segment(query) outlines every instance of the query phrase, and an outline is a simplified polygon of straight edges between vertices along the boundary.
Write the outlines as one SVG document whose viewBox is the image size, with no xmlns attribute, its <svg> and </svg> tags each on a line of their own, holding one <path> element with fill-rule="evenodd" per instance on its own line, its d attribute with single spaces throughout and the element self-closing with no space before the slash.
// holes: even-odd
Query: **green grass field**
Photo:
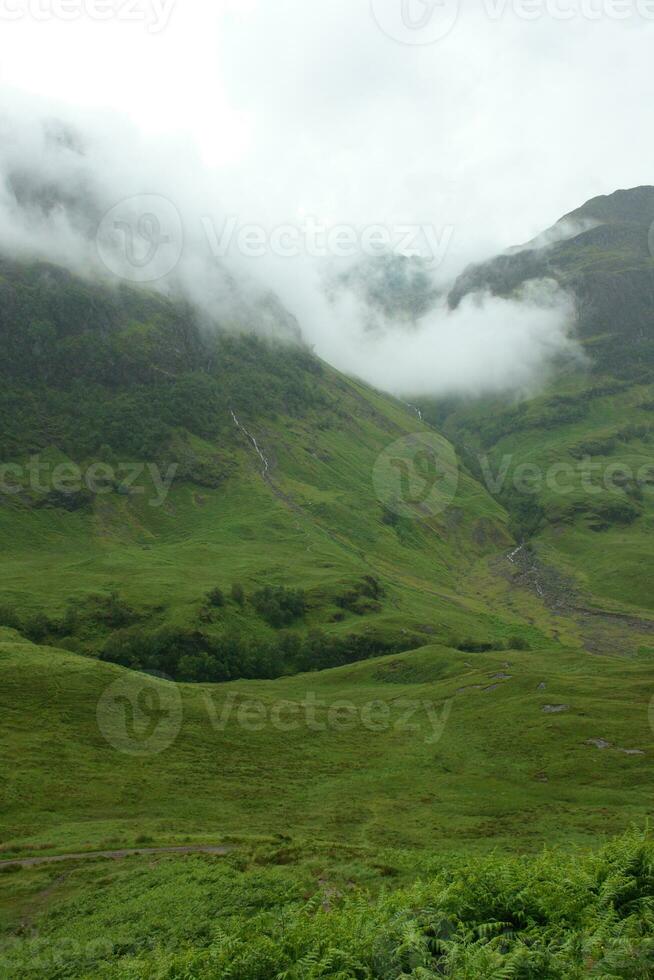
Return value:
<svg viewBox="0 0 654 980">
<path fill-rule="evenodd" d="M 436 646 L 334 670 L 265 682 L 178 686 L 58 650 L 26 644 L 6 630 L 0 648 L 3 701 L 3 768 L 2 861 L 15 862 L 26 856 L 176 844 L 227 844 L 235 849 L 228 858 L 136 857 L 116 862 L 80 860 L 0 874 L 0 913 L 5 931 L 5 953 L 17 975 L 66 976 L 158 976 L 154 965 L 168 948 L 174 958 L 187 943 L 196 951 L 220 940 L 221 919 L 215 904 L 226 887 L 233 915 L 253 915 L 255 909 L 305 901 L 364 888 L 373 894 L 434 874 L 457 856 L 540 852 L 545 845 L 588 848 L 631 825 L 644 827 L 650 814 L 654 736 L 650 727 L 651 657 L 595 660 L 582 652 L 557 648 L 471 655 Z M 145 688 L 155 692 L 153 703 L 163 712 L 153 730 L 151 710 L 136 711 Z M 213 975 L 199 960 L 190 976 Z M 602 750 L 591 739 L 612 743 Z M 564 705 L 561 714 L 542 709 Z"/>
<path fill-rule="evenodd" d="M 8 857 L 48 844 L 52 850 L 130 845 L 143 833 L 165 843 L 179 839 L 222 840 L 233 836 L 291 834 L 298 839 L 349 842 L 358 846 L 443 849 L 498 846 L 536 848 L 548 839 L 589 839 L 622 830 L 633 820 L 642 825 L 649 811 L 653 737 L 649 724 L 651 658 L 597 661 L 564 648 L 468 655 L 436 646 L 334 670 L 265 682 L 237 682 L 227 685 L 176 685 L 51 649 L 9 642 L 2 645 L 3 697 L 9 707 L 10 738 L 3 746 L 6 781 L 1 844 Z M 98 723 L 102 693 L 119 677 L 126 681 L 125 697 L 136 704 L 143 683 L 154 685 L 155 699 L 168 711 L 167 690 L 181 694 L 179 728 L 175 712 L 171 744 L 150 757 L 147 738 L 149 715 L 132 720 L 112 701 Z M 135 748 L 144 742 L 145 756 L 123 753 L 122 734 L 131 723 Z M 586 742 L 603 738 L 614 745 L 602 751 Z M 543 711 L 546 705 L 568 705 L 560 714 Z M 11 756 L 22 758 L 21 768 L 11 771 Z M 169 741 L 165 719 L 162 740 Z M 621 749 L 643 752 L 630 757 Z M 38 713 L 37 730 L 29 722 Z"/>
</svg>

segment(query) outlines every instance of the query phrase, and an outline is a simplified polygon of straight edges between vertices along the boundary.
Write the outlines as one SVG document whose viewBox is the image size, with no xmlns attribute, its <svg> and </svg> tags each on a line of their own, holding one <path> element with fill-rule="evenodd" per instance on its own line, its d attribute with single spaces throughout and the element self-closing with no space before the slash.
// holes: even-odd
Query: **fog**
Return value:
<svg viewBox="0 0 654 980">
<path fill-rule="evenodd" d="M 450 238 L 432 231 L 432 248 L 422 260 L 413 249 L 397 250 L 407 236 L 406 228 L 393 240 L 367 244 L 367 229 L 344 225 L 333 242 L 326 227 L 314 222 L 311 243 L 307 224 L 285 225 L 283 230 L 244 221 L 224 208 L 219 189 L 191 147 L 141 135 L 135 125 L 111 112 L 99 117 L 15 93 L 0 116 L 0 249 L 9 256 L 47 260 L 104 283 L 127 283 L 190 299 L 203 313 L 208 328 L 253 330 L 297 341 L 296 318 L 302 339 L 332 364 L 398 395 L 469 393 L 523 389 L 539 381 L 556 356 L 574 352 L 572 307 L 566 297 L 553 295 L 552 285 L 519 302 L 482 296 L 466 299 L 454 313 L 448 310 L 444 297 L 447 283 L 439 273 L 440 249 Z M 427 300 L 416 316 L 399 309 L 375 309 L 368 294 L 352 287 L 352 272 L 394 255 L 413 255 Z M 418 288 L 409 280 L 406 298 L 412 305 Z M 153 229 L 147 222 L 155 222 L 157 239 L 149 257 Z M 337 290 L 326 285 L 336 279 L 343 285 Z"/>
<path fill-rule="evenodd" d="M 166 17 L 153 22 L 35 19 L 28 16 L 3 24 L 0 124 L 0 247 L 5 253 L 61 263 L 83 275 L 186 295 L 200 307 L 208 323 L 297 339 L 296 317 L 303 339 L 331 364 L 402 395 L 517 391 L 540 384 L 561 355 L 576 356 L 571 300 L 546 283 L 519 299 L 469 297 L 452 313 L 444 302 L 448 289 L 465 266 L 525 242 L 545 244 L 575 232 L 556 220 L 594 195 L 650 181 L 651 137 L 646 121 L 651 23 L 640 17 L 559 20 L 549 15 L 528 22 L 509 7 L 501 17 L 461 7 L 457 22 L 438 42 L 416 47 L 388 36 L 388 1 L 308 5 L 286 0 L 273 5 L 253 0 L 210 5 L 190 0 L 166 6 Z M 388 256 L 402 256 L 399 296 L 378 298 Z"/>
</svg>

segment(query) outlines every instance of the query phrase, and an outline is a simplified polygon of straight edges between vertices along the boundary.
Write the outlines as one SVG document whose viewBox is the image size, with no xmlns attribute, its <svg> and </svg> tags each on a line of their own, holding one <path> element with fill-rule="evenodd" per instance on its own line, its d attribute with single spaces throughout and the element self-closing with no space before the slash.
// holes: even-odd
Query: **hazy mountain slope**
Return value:
<svg viewBox="0 0 654 980">
<path fill-rule="evenodd" d="M 539 239 L 518 249 L 512 249 L 486 263 L 468 268 L 457 281 L 449 296 L 450 306 L 456 307 L 464 295 L 474 290 L 487 289 L 498 295 L 510 295 L 531 279 L 547 277 L 554 279 L 576 296 L 579 333 L 584 340 L 597 368 L 625 378 L 647 382 L 651 376 L 651 366 L 654 361 L 654 264 L 651 229 L 654 218 L 654 187 L 639 187 L 592 200 L 565 217 Z"/>
<path fill-rule="evenodd" d="M 5 841 L 101 844 L 118 824 L 160 835 L 165 823 L 169 836 L 294 831 L 301 834 L 419 847 L 437 839 L 528 838 L 622 827 L 645 806 L 641 768 L 649 765 L 646 680 L 652 653 L 652 623 L 645 612 L 610 620 L 596 610 L 581 614 L 566 582 L 566 602 L 558 602 L 562 585 L 527 566 L 507 528 L 508 514 L 480 481 L 488 478 L 468 444 L 462 446 L 464 466 L 456 494 L 439 513 L 394 514 L 376 493 L 373 476 L 379 455 L 399 439 L 424 433 L 445 453 L 445 442 L 405 406 L 335 372 L 303 350 L 202 330 L 190 311 L 140 292 L 108 293 L 43 267 L 18 271 L 11 282 L 21 314 L 2 322 L 14 355 L 2 368 L 16 411 L 9 458 L 23 463 L 29 452 L 88 465 L 101 459 L 116 467 L 140 447 L 162 467 L 175 463 L 181 468 L 162 505 L 117 483 L 101 494 L 64 497 L 24 486 L 1 499 L 0 530 L 5 557 L 4 618 L 26 634 L 70 653 L 10 642 L 4 649 L 17 751 L 33 761 L 9 785 Z M 197 681 L 264 677 L 301 670 L 292 678 L 183 689 L 197 734 L 133 769 L 101 733 L 95 713 L 103 690 L 113 677 L 141 678 L 92 659 L 99 656 Z M 447 713 L 446 725 L 431 742 L 391 729 L 376 742 L 368 729 L 326 731 L 325 741 L 268 727 L 261 733 L 212 727 L 204 694 L 227 700 L 231 693 L 269 697 L 271 705 L 322 692 L 363 705 L 383 700 L 393 711 L 408 699 Z M 572 393 L 492 415 L 485 404 L 450 414 L 446 422 L 458 438 L 462 431 L 492 454 L 513 438 L 518 461 L 529 458 L 529 448 L 555 460 L 573 429 L 577 441 L 633 390 L 623 382 L 607 390 L 586 378 L 565 381 Z M 256 593 L 267 585 L 306 590 L 306 608 L 280 627 L 257 603 Z M 590 518 L 572 508 L 569 533 L 586 535 L 575 574 L 601 566 L 604 531 L 584 529 Z M 68 692 L 37 740 L 25 735 L 43 687 Z M 34 816 L 31 838 L 18 830 L 24 815 L 56 785 L 66 787 L 59 812 Z M 596 632 L 611 642 L 599 667 L 586 653 Z M 391 658 L 308 675 L 305 671 L 367 658 L 388 650 Z M 22 322 L 37 322 L 50 347 L 23 335 Z M 516 533 L 532 519 L 525 508 L 510 511 Z M 63 773 L 73 757 L 84 780 L 66 780 Z M 558 807 L 535 818 L 544 795 Z M 564 519 L 554 536 L 563 562 Z M 610 796 L 615 823 L 609 828 L 603 807 Z M 596 784 L 597 759 L 608 760 L 604 778 Z M 225 596 L 215 605 L 206 595 L 217 585 Z M 219 773 L 207 763 L 206 752 L 222 758 Z M 245 637 L 250 645 L 233 652 L 233 636 Z M 232 583 L 244 584 L 244 600 L 230 594 Z M 607 756 L 590 739 L 604 740 L 613 747 Z M 62 294 L 56 304 L 49 292 L 51 281 Z M 161 804 L 150 817 L 145 799 Z"/>
<path fill-rule="evenodd" d="M 540 561 L 553 570 L 546 588 L 547 572 L 541 567 L 541 588 L 551 608 L 573 613 L 590 649 L 630 649 L 615 632 L 619 619 L 607 630 L 607 618 L 597 620 L 578 610 L 593 606 L 647 611 L 639 628 L 646 635 L 654 602 L 654 588 L 646 571 L 654 559 L 654 462 L 651 454 L 654 441 L 654 265 L 647 243 L 654 211 L 654 188 L 644 187 L 595 199 L 562 220 L 555 228 L 521 250 L 515 250 L 464 273 L 450 297 L 454 305 L 471 289 L 487 288 L 507 296 L 520 290 L 532 277 L 553 276 L 576 296 L 578 310 L 578 332 L 589 359 L 585 368 L 568 369 L 533 398 L 422 404 L 425 415 L 452 437 L 475 473 L 511 511 L 514 534 L 524 540 L 532 539 Z M 538 577 L 537 564 L 532 563 L 532 580 Z M 552 241 L 567 232 L 566 241 Z"/>
</svg>

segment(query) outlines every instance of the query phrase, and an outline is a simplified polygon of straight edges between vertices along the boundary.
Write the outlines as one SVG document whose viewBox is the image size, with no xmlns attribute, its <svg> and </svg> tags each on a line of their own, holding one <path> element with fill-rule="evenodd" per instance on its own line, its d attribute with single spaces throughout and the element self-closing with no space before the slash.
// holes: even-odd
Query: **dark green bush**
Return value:
<svg viewBox="0 0 654 980">
<path fill-rule="evenodd" d="M 479 641 L 468 638 L 458 643 L 456 649 L 462 652 L 477 653 L 489 652 L 499 648 L 497 646 L 493 641 Z"/>
<path fill-rule="evenodd" d="M 207 595 L 206 599 L 209 605 L 213 607 L 221 607 L 225 605 L 225 595 L 219 587 L 214 587 Z"/>
<path fill-rule="evenodd" d="M 389 638 L 365 634 L 333 637 L 317 629 L 304 634 L 281 630 L 272 640 L 258 640 L 246 635 L 236 633 L 215 637 L 198 630 L 164 629 L 152 633 L 137 627 L 117 631 L 105 642 L 100 655 L 103 660 L 113 662 L 132 669 L 162 673 L 177 680 L 192 682 L 220 682 L 238 679 L 271 679 L 289 674 L 327 669 L 387 654 L 403 652 L 421 645 L 421 640 L 415 637 Z"/>
<path fill-rule="evenodd" d="M 267 623 L 275 628 L 279 628 L 289 625 L 299 618 L 303 617 L 306 610 L 306 601 L 304 591 L 299 589 L 288 589 L 282 586 L 268 586 L 255 592 L 252 598 L 252 603 L 256 611 Z"/>
<path fill-rule="evenodd" d="M 526 651 L 531 649 L 530 643 L 523 637 L 519 635 L 512 635 L 507 639 L 506 646 L 507 650 Z"/>
<path fill-rule="evenodd" d="M 234 602 L 241 607 L 244 606 L 246 597 L 245 596 L 245 592 L 242 585 L 238 583 L 234 583 L 231 587 L 231 597 Z"/>
<path fill-rule="evenodd" d="M 379 580 L 371 575 L 366 575 L 363 579 L 344 593 L 336 597 L 335 602 L 340 608 L 359 615 L 364 615 L 371 612 L 375 612 L 381 609 L 380 599 L 385 595 L 385 591 Z"/>
</svg>

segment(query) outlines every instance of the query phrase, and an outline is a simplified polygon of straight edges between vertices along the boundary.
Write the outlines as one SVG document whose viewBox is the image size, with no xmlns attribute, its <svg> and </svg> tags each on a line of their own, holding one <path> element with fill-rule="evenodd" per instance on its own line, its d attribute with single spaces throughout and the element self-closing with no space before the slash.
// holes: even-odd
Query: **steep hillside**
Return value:
<svg viewBox="0 0 654 980">
<path fill-rule="evenodd" d="M 514 248 L 484 264 L 468 268 L 457 281 L 449 296 L 450 307 L 455 308 L 465 294 L 486 288 L 497 295 L 509 296 L 532 279 L 551 278 L 575 295 L 578 312 L 578 329 L 598 371 L 608 371 L 612 375 L 648 383 L 654 358 L 654 259 L 652 255 L 654 208 L 654 187 L 641 187 L 594 199 L 560 220 L 556 225 L 533 242 L 519 248 Z"/>
<path fill-rule="evenodd" d="M 0 323 L 0 340 L 6 353 L 0 372 L 4 493 L 0 494 L 0 531 L 6 574 L 0 587 L 0 620 L 31 638 L 133 666 L 161 669 L 184 680 L 222 680 L 240 676 L 272 676 L 418 646 L 430 635 L 455 644 L 469 640 L 500 646 L 516 631 L 538 634 L 531 625 L 482 601 L 469 577 L 480 559 L 511 547 L 505 511 L 458 463 L 447 443 L 405 406 L 335 372 L 299 345 L 282 345 L 199 323 L 192 310 L 148 293 L 95 287 L 49 266 L 18 267 L 5 262 Z M 327 629 L 332 641 L 311 632 Z"/>
<path fill-rule="evenodd" d="M 644 187 L 595 199 L 565 218 L 533 243 L 465 272 L 449 297 L 454 306 L 468 290 L 484 288 L 503 295 L 517 294 L 532 278 L 553 277 L 576 297 L 578 310 L 577 330 L 587 356 L 586 367 L 567 370 L 532 398 L 421 404 L 425 416 L 452 437 L 471 470 L 510 511 L 512 532 L 529 547 L 516 556 L 521 578 L 552 610 L 573 617 L 583 642 L 592 652 L 628 651 L 622 627 L 636 627 L 646 645 L 654 606 L 654 588 L 645 570 L 652 565 L 654 517 L 654 261 L 650 253 L 654 188 Z"/>
</svg>

